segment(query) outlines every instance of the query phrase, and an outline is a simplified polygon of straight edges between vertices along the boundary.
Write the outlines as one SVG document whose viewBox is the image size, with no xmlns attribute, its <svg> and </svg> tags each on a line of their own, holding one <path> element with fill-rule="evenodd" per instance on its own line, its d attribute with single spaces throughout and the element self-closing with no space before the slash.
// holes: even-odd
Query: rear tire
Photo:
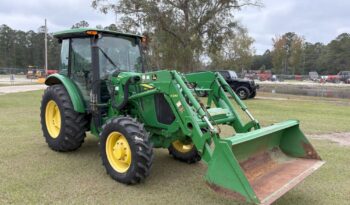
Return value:
<svg viewBox="0 0 350 205">
<path fill-rule="evenodd" d="M 236 92 L 238 96 L 241 100 L 245 100 L 250 96 L 250 92 L 248 88 L 243 86 L 239 87 L 238 87 L 236 91 Z"/>
<path fill-rule="evenodd" d="M 179 140 L 176 140 L 169 146 L 168 151 L 169 149 L 169 154 L 173 156 L 174 159 L 191 164 L 194 163 L 195 163 L 201 160 L 201 155 L 200 157 L 199 153 L 196 148 L 192 142 L 188 143 L 184 143 Z"/>
<path fill-rule="evenodd" d="M 107 173 L 116 181 L 126 184 L 135 184 L 145 179 L 149 174 L 153 160 L 153 146 L 149 139 L 149 135 L 144 128 L 144 126 L 138 122 L 132 117 L 121 117 L 115 118 L 106 122 L 100 135 L 100 151 L 103 164 L 105 166 Z"/>
<path fill-rule="evenodd" d="M 249 97 L 250 98 L 254 98 L 256 95 L 256 91 L 254 91 L 254 93 L 253 91 Z"/>
<path fill-rule="evenodd" d="M 46 89 L 42 98 L 41 107 L 41 125 L 44 136 L 49 147 L 54 150 L 63 152 L 76 150 L 81 146 L 84 141 L 85 136 L 85 132 L 87 129 L 87 121 L 84 114 L 79 113 L 75 112 L 69 95 L 65 88 L 62 84 L 58 84 L 50 86 Z"/>
</svg>

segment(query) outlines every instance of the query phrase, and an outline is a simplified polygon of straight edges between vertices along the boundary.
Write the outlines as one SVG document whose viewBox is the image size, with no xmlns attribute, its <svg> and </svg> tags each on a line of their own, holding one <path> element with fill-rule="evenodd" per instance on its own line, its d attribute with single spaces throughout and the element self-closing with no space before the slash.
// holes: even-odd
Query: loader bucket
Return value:
<svg viewBox="0 0 350 205">
<path fill-rule="evenodd" d="M 298 121 L 290 120 L 267 127 L 245 133 L 236 134 L 235 136 L 223 139 L 214 140 L 215 146 L 211 160 L 208 164 L 208 170 L 206 174 L 206 179 L 209 185 L 215 190 L 231 195 L 236 198 L 241 199 L 258 204 L 270 204 L 276 200 L 320 167 L 324 163 L 315 150 L 300 130 Z"/>
</svg>

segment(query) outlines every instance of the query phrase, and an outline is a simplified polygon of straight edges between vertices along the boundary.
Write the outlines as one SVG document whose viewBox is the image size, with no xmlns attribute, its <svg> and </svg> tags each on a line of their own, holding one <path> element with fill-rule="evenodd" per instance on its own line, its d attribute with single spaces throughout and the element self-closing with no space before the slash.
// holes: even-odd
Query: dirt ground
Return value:
<svg viewBox="0 0 350 205">
<path fill-rule="evenodd" d="M 335 133 L 327 134 L 313 135 L 309 135 L 307 136 L 313 139 L 326 140 L 330 140 L 330 141 L 338 143 L 339 145 L 346 146 L 350 146 L 350 132 L 345 132 L 347 133 Z"/>
</svg>

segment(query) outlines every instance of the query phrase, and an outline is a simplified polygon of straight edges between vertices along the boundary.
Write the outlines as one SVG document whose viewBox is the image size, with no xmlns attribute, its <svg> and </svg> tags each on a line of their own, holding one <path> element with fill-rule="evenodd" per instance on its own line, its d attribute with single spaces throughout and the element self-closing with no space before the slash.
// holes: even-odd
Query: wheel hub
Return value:
<svg viewBox="0 0 350 205">
<path fill-rule="evenodd" d="M 53 138 L 57 138 L 60 132 L 61 126 L 61 116 L 59 108 L 55 101 L 51 100 L 46 104 L 45 117 L 46 127 L 48 131 L 50 136 Z"/>
<path fill-rule="evenodd" d="M 239 93 L 241 97 L 244 97 L 245 96 L 245 92 L 244 91 L 240 91 Z"/>
<path fill-rule="evenodd" d="M 124 135 L 118 132 L 113 132 L 109 134 L 109 135 L 106 142 L 106 152 L 108 160 L 111 166 L 117 171 L 121 173 L 122 173 L 126 172 L 129 168 L 131 164 L 131 150 L 128 142 Z"/>
<path fill-rule="evenodd" d="M 120 142 L 120 140 L 118 140 L 113 148 L 113 155 L 117 158 L 115 159 L 121 160 L 125 160 L 126 154 L 127 156 L 126 150 L 127 150 L 126 146 L 124 146 L 123 142 Z"/>
<path fill-rule="evenodd" d="M 181 140 L 177 140 L 172 143 L 172 144 L 175 149 L 180 152 L 185 153 L 186 153 L 192 150 L 193 146 L 194 146 L 193 143 L 186 143 L 179 141 Z"/>
</svg>

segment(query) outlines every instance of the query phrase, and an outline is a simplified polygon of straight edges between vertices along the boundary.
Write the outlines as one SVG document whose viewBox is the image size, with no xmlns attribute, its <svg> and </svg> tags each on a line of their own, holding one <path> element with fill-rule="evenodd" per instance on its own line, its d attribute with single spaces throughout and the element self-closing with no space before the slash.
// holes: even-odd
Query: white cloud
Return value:
<svg viewBox="0 0 350 205">
<path fill-rule="evenodd" d="M 94 10 L 91 6 L 91 1 L 83 0 L 32 0 L 20 0 L 16 1 L 2 0 L 0 8 L 0 24 L 6 24 L 12 28 L 23 30 L 35 30 L 44 24 L 44 19 L 47 18 L 49 31 L 54 32 L 60 30 L 69 28 L 74 24 L 82 20 L 86 20 L 93 27 L 97 25 L 101 25 L 106 26 L 112 23 L 115 23 L 115 18 L 113 14 L 103 14 L 97 10 Z"/>
<path fill-rule="evenodd" d="M 338 35 L 344 32 L 350 32 L 350 12 L 348 11 L 350 7 L 350 1 L 338 0 L 331 1 L 327 0 L 262 0 L 264 7 L 260 8 L 252 7 L 243 8 L 236 16 L 248 29 L 249 33 L 255 40 L 255 46 L 257 53 L 261 54 L 267 49 L 271 49 L 272 45 L 272 38 L 277 35 L 281 35 L 290 31 L 305 37 L 306 41 L 328 43 Z M 113 14 L 104 15 L 91 7 L 91 0 L 0 0 L 0 24 L 6 24 L 15 29 L 28 30 L 35 30 L 44 24 L 44 19 L 47 18 L 50 33 L 60 30 L 69 28 L 74 24 L 82 20 L 88 21 L 91 26 L 101 25 L 105 26 L 115 22 L 115 18 Z"/>
<path fill-rule="evenodd" d="M 264 0 L 264 8 L 248 8 L 244 9 L 239 13 L 238 17 L 241 21 L 243 25 L 247 27 L 250 34 L 256 40 L 255 45 L 257 53 L 261 54 L 267 49 L 271 49 L 272 45 L 272 38 L 276 35 L 281 35 L 287 32 L 294 32 L 305 37 L 306 41 L 313 42 L 313 43 L 318 42 L 328 43 L 338 35 L 344 32 L 350 32 L 350 21 L 348 20 L 350 17 L 350 13 L 348 10 L 350 7 L 350 1 L 336 0 L 331 1 L 327 0 L 310 0 L 306 1 L 300 0 L 285 0 L 281 1 L 275 0 Z"/>
</svg>

